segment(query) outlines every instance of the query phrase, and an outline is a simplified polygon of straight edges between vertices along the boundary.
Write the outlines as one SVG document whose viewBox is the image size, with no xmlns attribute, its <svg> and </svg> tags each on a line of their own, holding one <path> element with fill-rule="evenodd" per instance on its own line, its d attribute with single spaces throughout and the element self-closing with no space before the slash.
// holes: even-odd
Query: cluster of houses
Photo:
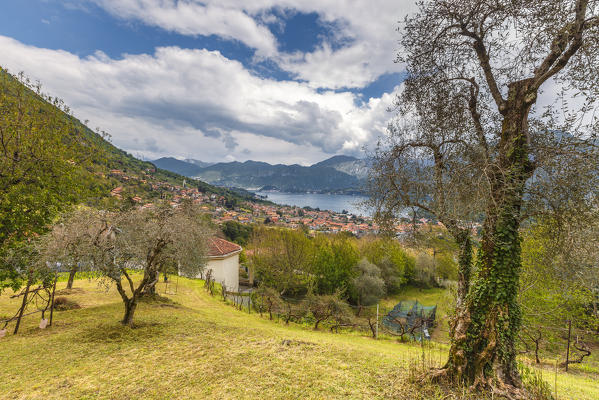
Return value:
<svg viewBox="0 0 599 400">
<path fill-rule="evenodd" d="M 243 208 L 233 211 L 224 211 L 215 219 L 221 223 L 228 221 L 236 221 L 242 223 L 270 223 L 275 225 L 294 229 L 300 227 L 305 227 L 312 231 L 324 232 L 328 233 L 349 232 L 357 236 L 378 233 L 379 229 L 378 225 L 374 223 L 370 217 L 363 217 L 345 213 L 339 213 L 327 210 L 321 210 L 305 209 L 297 207 L 273 205 L 258 203 L 246 203 Z"/>
<path fill-rule="evenodd" d="M 116 179 L 122 183 L 111 190 L 110 195 L 118 199 L 122 199 L 126 192 L 132 191 L 125 189 L 126 186 L 130 187 L 132 183 L 143 184 L 156 193 L 160 193 L 160 197 L 170 199 L 171 205 L 175 206 L 180 203 L 183 199 L 191 199 L 194 203 L 209 206 L 217 207 L 225 204 L 225 197 L 211 193 L 207 193 L 201 192 L 198 188 L 186 186 L 185 180 L 181 186 L 158 180 L 152 175 L 155 171 L 154 169 L 149 169 L 143 172 L 143 176 L 141 177 L 116 169 L 110 171 L 109 176 Z M 133 193 L 127 193 L 132 201 L 139 203 L 145 208 L 149 208 L 153 207 L 153 203 L 149 202 L 138 195 Z M 208 207 L 204 208 L 208 211 Z"/>
<path fill-rule="evenodd" d="M 128 174 L 120 170 L 111 170 L 109 175 L 123 183 L 113 188 L 110 193 L 114 198 L 121 199 L 125 196 L 125 185 L 134 181 L 148 185 L 155 191 L 168 194 L 168 198 L 172 205 L 176 206 L 184 199 L 191 199 L 195 204 L 200 204 L 205 212 L 212 214 L 213 219 L 218 223 L 223 223 L 227 221 L 236 221 L 242 223 L 271 223 L 282 227 L 295 228 L 304 226 L 313 231 L 333 233 L 348 232 L 358 236 L 378 233 L 379 227 L 370 218 L 324 210 L 310 210 L 293 207 L 247 202 L 232 210 L 225 208 L 225 198 L 216 194 L 204 193 L 195 188 L 187 187 L 184 181 L 181 186 L 155 180 L 152 175 L 152 171 L 146 171 L 142 177 Z M 136 194 L 129 193 L 128 198 L 146 208 L 154 207 L 154 203 L 146 201 Z"/>
</svg>

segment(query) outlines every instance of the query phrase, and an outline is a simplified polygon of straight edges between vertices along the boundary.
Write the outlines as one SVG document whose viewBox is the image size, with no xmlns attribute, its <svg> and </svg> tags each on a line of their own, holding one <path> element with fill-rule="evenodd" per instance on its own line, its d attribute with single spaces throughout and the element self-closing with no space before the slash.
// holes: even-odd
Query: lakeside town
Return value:
<svg viewBox="0 0 599 400">
<path fill-rule="evenodd" d="M 360 216 L 346 212 L 339 212 L 294 206 L 282 205 L 265 202 L 254 202 L 248 201 L 233 205 L 227 203 L 225 196 L 203 192 L 194 187 L 190 187 L 184 180 L 181 186 L 153 179 L 153 170 L 147 170 L 142 177 L 116 169 L 110 171 L 110 176 L 122 183 L 112 189 L 110 195 L 118 199 L 122 199 L 128 195 L 131 200 L 140 204 L 142 208 L 153 208 L 154 203 L 131 191 L 132 183 L 147 185 L 152 191 L 159 192 L 161 198 L 169 198 L 172 206 L 177 206 L 185 199 L 189 199 L 196 204 L 200 204 L 203 211 L 210 214 L 214 223 L 221 224 L 231 220 L 244 224 L 253 223 L 268 224 L 293 229 L 305 226 L 309 231 L 331 233 L 347 232 L 357 236 L 379 233 L 380 228 L 370 216 Z M 395 227 L 396 235 L 400 236 L 413 229 L 413 223 L 398 223 Z M 417 225 L 425 226 L 436 223 L 425 218 L 421 218 L 416 221 Z"/>
</svg>

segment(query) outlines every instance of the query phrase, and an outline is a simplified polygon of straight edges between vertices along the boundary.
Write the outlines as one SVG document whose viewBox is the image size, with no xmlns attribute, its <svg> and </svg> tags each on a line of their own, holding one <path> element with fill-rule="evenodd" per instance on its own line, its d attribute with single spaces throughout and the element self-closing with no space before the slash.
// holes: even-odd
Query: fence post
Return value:
<svg viewBox="0 0 599 400">
<path fill-rule="evenodd" d="M 571 319 L 569 319 L 568 322 L 568 332 L 567 351 L 566 358 L 565 371 L 568 372 L 569 356 L 570 345 L 571 339 Z"/>
<path fill-rule="evenodd" d="M 558 360 L 556 357 L 555 364 L 555 379 L 554 384 L 555 388 L 555 397 L 557 400 L 557 387 L 558 369 Z"/>
<path fill-rule="evenodd" d="M 57 281 L 58 273 L 56 273 L 55 276 L 51 298 L 50 318 L 49 322 L 49 326 L 52 326 L 53 316 L 54 302 L 55 292 Z"/>
<path fill-rule="evenodd" d="M 376 324 L 375 335 L 375 339 L 378 339 L 378 332 L 379 314 L 379 305 L 377 302 L 376 311 Z"/>
<path fill-rule="evenodd" d="M 424 327 L 423 310 L 421 305 L 420 314 L 420 324 L 421 336 L 420 341 L 422 353 L 422 354 L 423 373 L 426 369 L 425 363 L 426 357 L 425 358 L 424 340 Z"/>
</svg>

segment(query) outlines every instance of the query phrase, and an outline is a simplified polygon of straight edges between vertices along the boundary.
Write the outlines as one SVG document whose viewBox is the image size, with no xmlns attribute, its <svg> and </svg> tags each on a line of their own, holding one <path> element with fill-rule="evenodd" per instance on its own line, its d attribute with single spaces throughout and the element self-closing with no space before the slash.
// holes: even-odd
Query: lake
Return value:
<svg viewBox="0 0 599 400">
<path fill-rule="evenodd" d="M 363 215 L 370 215 L 370 212 L 360 207 L 358 203 L 368 199 L 364 196 L 354 195 L 303 193 L 297 193 L 275 192 L 265 191 L 267 192 L 255 192 L 257 195 L 266 196 L 268 200 L 281 205 L 286 205 L 302 207 L 308 206 L 314 208 L 318 208 L 322 210 L 329 210 L 337 212 L 341 212 L 346 209 L 350 214 Z"/>
</svg>

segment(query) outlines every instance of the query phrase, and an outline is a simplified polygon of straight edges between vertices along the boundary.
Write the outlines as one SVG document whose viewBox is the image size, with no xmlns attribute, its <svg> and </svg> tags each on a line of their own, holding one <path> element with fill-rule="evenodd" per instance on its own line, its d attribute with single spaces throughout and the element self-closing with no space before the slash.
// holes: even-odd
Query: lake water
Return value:
<svg viewBox="0 0 599 400">
<path fill-rule="evenodd" d="M 308 206 L 314 208 L 318 208 L 322 210 L 329 210 L 337 212 L 341 212 L 346 209 L 350 214 L 363 215 L 370 215 L 370 212 L 357 204 L 367 199 L 365 196 L 332 194 L 291 193 L 281 192 L 255 192 L 257 195 L 266 196 L 268 200 L 281 205 L 286 205 L 303 207 Z"/>
</svg>

